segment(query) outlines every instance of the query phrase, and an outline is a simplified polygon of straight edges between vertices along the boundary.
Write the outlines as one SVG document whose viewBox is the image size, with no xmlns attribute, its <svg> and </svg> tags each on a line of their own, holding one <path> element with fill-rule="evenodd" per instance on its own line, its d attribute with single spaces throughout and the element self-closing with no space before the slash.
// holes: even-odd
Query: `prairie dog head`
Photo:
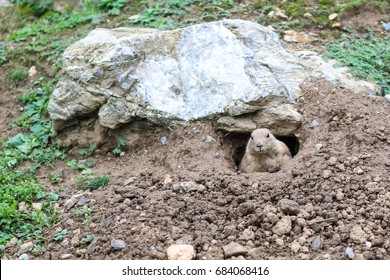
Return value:
<svg viewBox="0 0 390 280">
<path fill-rule="evenodd" d="M 275 139 L 271 132 L 267 129 L 263 128 L 261 129 L 257 129 L 252 132 L 248 143 L 248 149 L 255 153 L 265 153 L 271 149 L 272 149 L 275 144 L 274 141 Z"/>
</svg>

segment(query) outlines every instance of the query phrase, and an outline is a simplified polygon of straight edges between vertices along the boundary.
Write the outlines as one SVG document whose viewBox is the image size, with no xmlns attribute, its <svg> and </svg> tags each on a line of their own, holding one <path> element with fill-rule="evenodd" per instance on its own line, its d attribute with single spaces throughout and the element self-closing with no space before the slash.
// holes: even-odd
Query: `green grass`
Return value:
<svg viewBox="0 0 390 280">
<path fill-rule="evenodd" d="M 390 94 L 390 37 L 377 37 L 370 33 L 363 37 L 360 37 L 356 35 L 348 36 L 344 35 L 339 39 L 331 43 L 328 51 L 324 54 L 324 58 L 328 59 L 331 58 L 335 59 L 339 62 L 335 66 L 345 66 L 349 67 L 351 73 L 357 78 L 371 81 L 381 86 L 384 94 Z"/>
</svg>

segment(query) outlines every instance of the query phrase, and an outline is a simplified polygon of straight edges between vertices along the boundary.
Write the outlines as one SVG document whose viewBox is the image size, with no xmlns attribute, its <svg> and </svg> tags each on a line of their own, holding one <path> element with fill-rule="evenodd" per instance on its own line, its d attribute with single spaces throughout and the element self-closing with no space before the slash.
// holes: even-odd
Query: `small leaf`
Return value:
<svg viewBox="0 0 390 280">
<path fill-rule="evenodd" d="M 51 192 L 50 195 L 50 201 L 54 202 L 52 201 L 58 201 L 59 197 L 59 195 L 53 192 Z"/>
</svg>

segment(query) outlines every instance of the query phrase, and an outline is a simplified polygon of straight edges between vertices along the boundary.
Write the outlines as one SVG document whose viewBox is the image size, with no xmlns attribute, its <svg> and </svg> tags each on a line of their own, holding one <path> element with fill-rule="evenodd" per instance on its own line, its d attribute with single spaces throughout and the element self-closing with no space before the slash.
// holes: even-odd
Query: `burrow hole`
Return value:
<svg viewBox="0 0 390 280">
<path fill-rule="evenodd" d="M 230 145 L 232 149 L 232 157 L 237 167 L 238 167 L 244 155 L 247 143 L 250 137 L 251 133 L 231 133 L 225 137 L 225 138 Z M 275 138 L 285 143 L 289 149 L 293 158 L 299 151 L 299 141 L 298 137 L 294 136 L 279 136 L 275 135 Z"/>
</svg>

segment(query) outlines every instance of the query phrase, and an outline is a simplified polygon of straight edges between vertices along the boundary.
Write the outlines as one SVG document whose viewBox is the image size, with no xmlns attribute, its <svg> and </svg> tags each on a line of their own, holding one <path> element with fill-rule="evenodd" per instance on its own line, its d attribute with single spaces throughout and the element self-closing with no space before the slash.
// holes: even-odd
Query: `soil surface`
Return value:
<svg viewBox="0 0 390 280">
<path fill-rule="evenodd" d="M 300 148 L 294 158 L 279 171 L 274 173 L 241 174 L 236 167 L 237 156 L 247 141 L 248 135 L 226 135 L 213 129 L 209 123 L 193 123 L 177 129 L 156 132 L 146 139 L 144 146 L 128 151 L 118 157 L 98 151 L 91 156 L 97 161 L 93 169 L 96 175 L 107 175 L 110 179 L 109 185 L 91 192 L 81 191 L 74 184 L 74 177 L 81 174 L 60 161 L 52 167 L 40 167 L 39 178 L 41 183 L 61 194 L 57 205 L 60 222 L 43 233 L 47 239 L 44 256 L 32 250 L 30 258 L 34 259 L 167 259 L 167 248 L 173 244 L 192 244 L 196 252 L 196 259 L 347 259 L 390 259 L 390 104 L 383 97 L 351 92 L 321 80 L 313 79 L 302 84 L 302 95 L 298 101 L 297 107 L 304 118 L 302 128 L 296 133 Z M 21 111 L 16 94 L 0 89 L 0 129 L 2 138 L 6 138 L 10 132 L 8 124 Z M 92 209 L 90 221 L 74 210 L 82 210 L 85 205 Z M 55 242 L 51 237 L 66 228 L 68 232 L 63 241 Z M 6 248 L 6 256 L 17 259 L 18 247 Z M 363 12 L 351 15 L 351 21 L 360 22 L 368 16 Z M 58 185 L 52 185 L 48 177 L 49 172 L 63 179 Z M 71 209 L 66 209 L 72 197 L 76 203 Z M 125 241 L 125 247 L 118 246 L 116 240 Z M 229 243 L 233 249 L 227 249 Z"/>
<path fill-rule="evenodd" d="M 195 123 L 170 131 L 161 132 L 145 140 L 145 145 L 137 150 L 126 152 L 123 156 L 95 155 L 97 163 L 93 170 L 99 175 L 108 175 L 111 180 L 109 186 L 90 192 L 83 192 L 74 187 L 72 180 L 79 173 L 61 163 L 53 169 L 44 168 L 40 170 L 42 184 L 49 184 L 47 177 L 48 172 L 61 176 L 65 180 L 54 188 L 63 194 L 57 206 L 60 212 L 61 222 L 44 234 L 49 237 L 66 228 L 68 232 L 64 242 L 49 242 L 45 244 L 46 252 L 40 259 L 167 259 L 166 250 L 171 244 L 192 244 L 199 259 L 344 259 L 347 248 L 352 248 L 355 259 L 390 259 L 390 176 L 390 103 L 383 98 L 354 93 L 320 80 L 305 81 L 302 87 L 303 94 L 297 105 L 304 118 L 303 124 L 297 136 L 301 145 L 298 154 L 277 173 L 242 174 L 238 171 L 233 159 L 235 149 L 241 146 L 245 135 L 224 135 L 213 130 L 212 126 L 206 123 Z M 93 209 L 90 223 L 85 223 L 84 217 L 73 212 L 84 207 L 77 204 L 67 211 L 64 206 L 72 195 L 82 194 L 85 205 Z M 236 253 L 227 253 L 223 247 L 233 242 L 242 245 Z M 113 240 L 124 240 L 126 248 L 119 250 L 112 247 Z M 164 145 L 160 139 L 165 136 L 167 140 Z"/>
</svg>

